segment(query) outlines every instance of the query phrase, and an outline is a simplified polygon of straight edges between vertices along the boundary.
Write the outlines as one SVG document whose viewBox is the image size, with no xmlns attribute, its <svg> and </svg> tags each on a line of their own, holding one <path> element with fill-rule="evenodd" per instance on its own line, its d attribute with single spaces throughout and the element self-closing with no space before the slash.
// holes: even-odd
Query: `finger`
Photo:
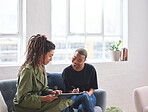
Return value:
<svg viewBox="0 0 148 112">
<path fill-rule="evenodd" d="M 84 92 L 88 94 L 89 92 L 88 91 Z"/>
<path fill-rule="evenodd" d="M 85 91 L 85 93 L 88 93 L 88 91 Z"/>
<path fill-rule="evenodd" d="M 51 102 L 59 97 L 51 97 L 49 102 Z"/>
<path fill-rule="evenodd" d="M 62 90 L 60 90 L 60 94 L 62 94 Z"/>
<path fill-rule="evenodd" d="M 79 91 L 77 89 L 73 89 L 73 92 L 76 93 Z"/>
<path fill-rule="evenodd" d="M 53 94 L 49 96 L 54 97 L 55 97 L 55 94 Z"/>
<path fill-rule="evenodd" d="M 59 91 L 60 95 L 62 92 L 60 89 Z"/>
<path fill-rule="evenodd" d="M 57 99 L 59 97 L 56 96 L 52 99 Z"/>
<path fill-rule="evenodd" d="M 52 94 L 56 94 L 56 91 L 52 91 Z"/>
<path fill-rule="evenodd" d="M 75 90 L 77 89 L 73 89 L 73 93 Z"/>
<path fill-rule="evenodd" d="M 78 89 L 75 89 L 75 93 L 78 93 L 79 92 Z"/>
<path fill-rule="evenodd" d="M 59 90 L 56 92 L 59 94 L 61 94 L 61 91 Z"/>
<path fill-rule="evenodd" d="M 76 88 L 74 92 L 77 93 L 79 92 Z"/>
<path fill-rule="evenodd" d="M 79 91 L 79 88 L 76 89 Z"/>
<path fill-rule="evenodd" d="M 56 94 L 52 95 L 49 97 L 52 99 L 59 98 L 56 96 L 54 95 Z"/>
<path fill-rule="evenodd" d="M 60 91 L 59 94 L 62 94 L 62 91 Z"/>
</svg>

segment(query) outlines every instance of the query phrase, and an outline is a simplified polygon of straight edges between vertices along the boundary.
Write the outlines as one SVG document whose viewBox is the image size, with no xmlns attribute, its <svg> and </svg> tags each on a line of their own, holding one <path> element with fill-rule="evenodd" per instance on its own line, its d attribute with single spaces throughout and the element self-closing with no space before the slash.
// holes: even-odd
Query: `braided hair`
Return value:
<svg viewBox="0 0 148 112">
<path fill-rule="evenodd" d="M 50 41 L 46 39 L 48 38 L 44 35 L 39 34 L 31 36 L 28 42 L 28 44 L 26 48 L 26 53 L 25 51 L 26 55 L 26 59 L 25 61 L 20 68 L 19 71 L 21 71 L 23 67 L 27 64 L 32 64 L 32 65 L 35 70 L 35 65 L 39 64 L 39 60 L 42 59 L 41 56 L 43 56 L 43 62 L 45 61 L 45 54 L 46 56 L 47 52 L 51 52 L 50 51 L 55 49 L 55 45 Z"/>
</svg>

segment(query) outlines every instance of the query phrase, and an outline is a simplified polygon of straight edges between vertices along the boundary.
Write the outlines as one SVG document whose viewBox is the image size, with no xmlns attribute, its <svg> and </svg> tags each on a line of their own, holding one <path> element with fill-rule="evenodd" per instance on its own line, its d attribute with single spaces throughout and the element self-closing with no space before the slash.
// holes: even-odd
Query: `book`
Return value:
<svg viewBox="0 0 148 112">
<path fill-rule="evenodd" d="M 126 48 L 122 48 L 121 51 L 121 55 L 120 60 L 123 61 L 127 61 L 128 57 L 128 49 Z"/>
</svg>

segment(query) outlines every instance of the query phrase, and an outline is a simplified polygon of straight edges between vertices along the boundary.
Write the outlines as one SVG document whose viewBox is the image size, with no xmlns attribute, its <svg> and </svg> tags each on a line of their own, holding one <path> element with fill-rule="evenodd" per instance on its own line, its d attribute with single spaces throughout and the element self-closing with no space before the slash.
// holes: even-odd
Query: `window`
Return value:
<svg viewBox="0 0 148 112">
<path fill-rule="evenodd" d="M 122 45 L 123 47 L 127 47 L 127 0 L 74 0 L 52 0 L 51 7 L 52 7 L 51 11 L 51 29 L 52 41 L 56 44 L 56 48 L 54 58 L 54 62 L 66 62 L 71 61 L 74 51 L 78 48 L 85 48 L 88 52 L 88 61 L 106 61 L 110 60 L 110 59 L 108 51 L 111 44 L 114 43 L 118 42 L 119 40 L 123 41 Z"/>
<path fill-rule="evenodd" d="M 20 54 L 24 53 L 23 52 L 23 5 L 22 0 L 0 0 L 0 65 L 15 64 L 15 65 L 21 62 L 20 58 L 21 59 L 22 58 Z"/>
</svg>

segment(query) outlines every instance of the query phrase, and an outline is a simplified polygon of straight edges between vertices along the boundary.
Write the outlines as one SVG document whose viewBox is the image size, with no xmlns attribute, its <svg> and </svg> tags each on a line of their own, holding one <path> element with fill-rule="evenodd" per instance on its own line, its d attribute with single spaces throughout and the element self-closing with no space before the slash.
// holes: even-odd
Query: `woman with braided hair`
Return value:
<svg viewBox="0 0 148 112">
<path fill-rule="evenodd" d="M 47 85 L 47 81 L 45 69 L 44 65 L 47 65 L 51 60 L 52 62 L 52 56 L 54 55 L 55 45 L 50 41 L 46 39 L 48 38 L 44 35 L 36 34 L 38 35 L 33 35 L 29 40 L 26 50 L 26 59 L 22 66 L 20 67 L 18 75 L 17 90 L 16 94 L 13 101 L 13 106 L 11 110 L 11 112 L 62 112 L 69 112 L 69 110 L 72 111 L 72 108 L 68 108 L 73 104 L 74 101 L 70 99 L 59 98 L 54 95 L 56 94 L 60 94 L 63 92 L 60 90 L 56 90 L 54 91 L 48 88 Z"/>
</svg>

